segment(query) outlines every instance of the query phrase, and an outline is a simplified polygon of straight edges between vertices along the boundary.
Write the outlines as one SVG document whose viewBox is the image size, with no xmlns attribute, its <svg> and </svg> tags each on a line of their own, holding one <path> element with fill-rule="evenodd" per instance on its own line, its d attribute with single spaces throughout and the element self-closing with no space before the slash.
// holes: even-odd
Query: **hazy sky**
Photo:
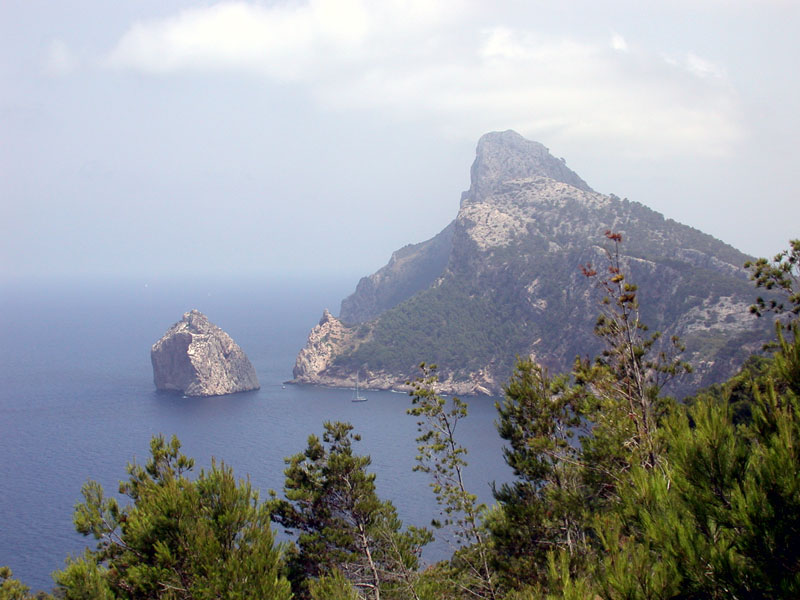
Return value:
<svg viewBox="0 0 800 600">
<path fill-rule="evenodd" d="M 598 191 L 628 197 L 756 255 L 772 255 L 800 234 L 800 83 L 796 65 L 800 52 L 800 2 L 775 0 L 567 1 L 436 1 L 323 0 L 210 2 L 177 0 L 1 0 L 0 9 L 0 277 L 63 277 L 127 275 L 144 279 L 179 275 L 314 273 L 368 274 L 384 264 L 394 249 L 432 237 L 456 215 L 461 191 L 467 189 L 476 140 L 486 131 L 513 129 L 546 145 Z"/>
</svg>

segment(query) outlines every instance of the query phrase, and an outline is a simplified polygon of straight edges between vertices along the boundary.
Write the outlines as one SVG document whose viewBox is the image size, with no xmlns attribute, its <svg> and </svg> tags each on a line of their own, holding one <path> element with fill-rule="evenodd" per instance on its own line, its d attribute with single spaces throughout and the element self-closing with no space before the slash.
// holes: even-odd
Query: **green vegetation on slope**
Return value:
<svg viewBox="0 0 800 600">
<path fill-rule="evenodd" d="M 383 315 L 381 319 L 372 325 L 369 339 L 350 354 L 337 357 L 335 365 L 354 369 L 366 364 L 370 369 L 406 373 L 412 373 L 421 360 L 444 365 L 460 365 L 464 374 L 488 364 L 498 356 L 509 356 L 509 348 L 522 347 L 529 334 L 526 327 L 521 327 L 513 312 L 514 303 L 498 301 L 496 296 L 471 294 L 467 287 L 459 282 L 451 280 L 416 295 Z"/>
</svg>

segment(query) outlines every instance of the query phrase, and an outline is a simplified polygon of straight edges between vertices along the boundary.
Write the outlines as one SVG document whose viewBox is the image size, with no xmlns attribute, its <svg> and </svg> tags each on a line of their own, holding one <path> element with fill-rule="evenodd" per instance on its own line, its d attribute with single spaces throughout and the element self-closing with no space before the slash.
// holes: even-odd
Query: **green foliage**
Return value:
<svg viewBox="0 0 800 600">
<path fill-rule="evenodd" d="M 631 473 L 632 491 L 623 497 L 621 510 L 601 528 L 605 557 L 598 579 L 607 598 L 783 598 L 795 598 L 800 592 L 800 397 L 792 391 L 792 382 L 785 379 L 785 370 L 775 367 L 764 385 L 752 387 L 753 420 L 747 424 L 735 424 L 730 405 L 711 398 L 701 399 L 685 413 L 679 411 L 670 418 L 665 434 L 670 464 L 664 473 L 637 468 Z M 792 363 L 791 371 L 800 364 L 796 353 L 800 346 L 800 336 L 795 326 L 792 343 L 782 340 L 782 349 L 773 364 Z M 775 392 L 781 386 L 786 392 Z"/>
<path fill-rule="evenodd" d="M 510 445 L 505 455 L 518 480 L 497 492 L 501 507 L 488 520 L 505 585 L 516 588 L 508 598 L 597 597 L 612 599 L 663 598 L 792 598 L 800 596 L 800 323 L 777 328 L 779 350 L 772 359 L 753 358 L 737 376 L 693 400 L 688 406 L 664 402 L 659 393 L 661 377 L 676 375 L 682 365 L 668 354 L 647 358 L 652 347 L 639 324 L 635 288 L 626 282 L 613 259 L 608 279 L 601 283 L 607 294 L 596 332 L 606 341 L 606 349 L 594 364 L 584 361 L 577 363 L 573 382 L 550 381 L 530 361 L 521 361 L 507 389 L 497 428 Z M 562 536 L 570 527 L 557 528 L 558 516 L 566 516 L 584 536 L 580 562 Z M 570 445 L 565 431 L 581 432 L 580 448 Z M 575 486 L 576 495 L 556 495 L 566 481 Z M 591 277 L 598 274 L 589 266 L 584 268 Z"/>
<path fill-rule="evenodd" d="M 443 508 L 443 519 L 434 523 L 437 527 L 457 525 L 456 535 L 464 537 L 463 543 L 474 543 L 474 530 L 478 523 L 478 513 L 485 507 L 477 505 L 477 496 L 466 491 L 463 479 L 463 470 L 466 465 L 467 449 L 455 441 L 455 432 L 460 420 L 467 416 L 467 405 L 457 397 L 445 398 L 436 394 L 434 388 L 438 379 L 435 373 L 435 365 L 429 366 L 423 363 L 419 366 L 424 374 L 412 383 L 412 408 L 408 409 L 408 414 L 421 418 L 417 423 L 419 435 L 417 439 L 419 455 L 414 470 L 429 473 L 432 477 L 431 486 L 438 502 Z"/>
<path fill-rule="evenodd" d="M 795 397 L 800 396 L 800 346 L 797 342 L 797 333 L 800 326 L 800 321 L 796 321 L 789 326 L 789 330 L 794 338 L 794 343 L 787 340 L 780 328 L 776 328 L 778 340 L 779 352 L 776 353 L 773 360 L 773 365 L 779 390 L 783 391 L 784 386 L 779 385 L 782 382 Z"/>
<path fill-rule="evenodd" d="M 67 600 L 82 600 L 86 599 L 107 600 L 112 600 L 116 598 L 111 588 L 108 577 L 108 570 L 102 565 L 98 563 L 98 555 L 87 550 L 79 559 L 68 558 L 65 569 L 55 574 L 55 579 L 62 596 Z"/>
<path fill-rule="evenodd" d="M 420 600 L 454 600 L 463 598 L 465 594 L 465 586 L 468 582 L 463 581 L 462 571 L 456 567 L 449 561 L 442 561 L 426 568 L 420 575 L 417 588 Z"/>
<path fill-rule="evenodd" d="M 497 565 L 507 586 L 517 587 L 522 583 L 541 583 L 547 576 L 547 555 L 557 549 L 566 549 L 566 555 L 575 565 L 585 558 L 587 549 L 582 520 L 583 489 L 579 466 L 582 460 L 576 437 L 581 433 L 588 434 L 575 401 L 577 396 L 566 393 L 567 378 L 549 379 L 543 369 L 529 359 L 518 360 L 516 371 L 505 389 L 505 400 L 497 405 L 499 416 L 498 433 L 510 445 L 504 449 L 505 460 L 513 470 L 516 480 L 495 490 L 495 497 L 503 508 L 487 520 L 493 535 Z"/>
<path fill-rule="evenodd" d="M 283 565 L 280 549 L 275 546 L 268 511 L 248 481 L 235 479 L 232 470 L 223 463 L 213 462 L 209 471 L 202 470 L 195 481 L 185 475 L 193 469 L 193 461 L 180 453 L 180 443 L 174 436 L 168 444 L 162 435 L 151 440 L 151 457 L 144 467 L 135 463 L 128 465 L 129 480 L 120 483 L 120 492 L 132 499 L 132 504 L 121 508 L 114 498 L 106 498 L 99 484 L 89 481 L 83 488 L 84 502 L 76 506 L 74 519 L 77 530 L 98 540 L 97 549 L 67 563 L 67 567 L 54 575 L 60 591 L 66 598 L 163 598 L 175 599 L 248 598 L 255 597 L 275 599 L 290 597 L 290 586 L 281 573 Z"/>
<path fill-rule="evenodd" d="M 687 368 L 677 357 L 682 345 L 673 339 L 670 351 L 658 348 L 659 334 L 649 334 L 639 317 L 638 290 L 623 271 L 620 253 L 621 234 L 606 232 L 614 247 L 602 275 L 590 265 L 583 266 L 584 276 L 597 279 L 604 295 L 594 334 L 605 344 L 596 361 L 577 360 L 571 377 L 548 378 L 544 371 L 530 360 L 519 360 L 499 409 L 498 433 L 509 443 L 504 456 L 517 478 L 494 492 L 502 511 L 488 520 L 496 553 L 496 566 L 505 585 L 532 594 L 579 595 L 596 586 L 594 571 L 614 543 L 622 544 L 633 532 L 618 515 L 632 491 L 634 472 L 663 474 L 669 463 L 661 425 L 675 406 L 659 394 L 666 382 Z M 649 565 L 652 557 L 635 547 L 625 546 L 628 564 Z M 663 572 L 653 582 L 667 578 Z"/>
<path fill-rule="evenodd" d="M 13 574 L 10 568 L 6 566 L 0 566 L 0 600 L 52 600 L 52 596 L 41 592 L 36 594 L 35 596 L 29 595 L 29 587 L 13 577 Z"/>
<path fill-rule="evenodd" d="M 648 328 L 639 318 L 638 287 L 627 280 L 622 268 L 620 250 L 622 239 L 620 234 L 607 231 L 606 235 L 614 244 L 614 249 L 608 253 L 609 262 L 606 277 L 599 277 L 599 286 L 603 291 L 602 310 L 595 328 L 595 333 L 606 345 L 593 367 L 587 362 L 576 363 L 575 375 L 578 384 L 588 388 L 593 406 L 589 411 L 602 414 L 604 419 L 592 419 L 597 424 L 593 438 L 602 439 L 604 434 L 617 439 L 630 453 L 630 458 L 618 458 L 632 465 L 636 460 L 646 468 L 655 468 L 661 463 L 661 454 L 657 434 L 658 421 L 668 408 L 659 394 L 666 382 L 677 375 L 690 371 L 689 365 L 676 358 L 685 349 L 677 338 L 670 339 L 670 347 L 652 355 L 660 333 L 647 334 Z M 582 269 L 586 277 L 597 277 L 598 273 L 588 265 Z"/>
<path fill-rule="evenodd" d="M 432 539 L 427 531 L 413 528 L 403 531 L 394 506 L 389 502 L 380 500 L 375 492 L 374 475 L 365 471 L 371 462 L 369 456 L 354 455 L 352 444 L 360 439 L 349 423 L 325 422 L 322 440 L 314 435 L 309 436 L 306 450 L 286 459 L 284 491 L 285 499 L 278 499 L 273 492 L 273 520 L 297 535 L 297 550 L 288 560 L 296 593 L 303 597 L 310 597 L 329 586 L 337 586 L 338 577 L 343 577 L 363 596 L 378 599 L 382 596 L 415 597 L 414 587 L 417 560 L 421 547 Z M 321 579 L 312 589 L 309 581 Z"/>
<path fill-rule="evenodd" d="M 790 240 L 790 248 L 779 253 L 770 262 L 765 258 L 760 258 L 755 261 L 747 261 L 744 266 L 750 271 L 750 279 L 755 282 L 756 287 L 778 292 L 784 297 L 783 301 L 773 298 L 758 297 L 755 303 L 750 307 L 750 311 L 758 316 L 762 316 L 766 312 L 773 312 L 777 314 L 789 313 L 794 316 L 800 315 L 800 240 Z"/>
<path fill-rule="evenodd" d="M 360 600 L 360 596 L 348 579 L 337 570 L 335 570 L 329 575 L 325 575 L 313 580 L 309 580 L 309 593 L 311 600 Z"/>
<path fill-rule="evenodd" d="M 513 287 L 497 288 L 490 293 L 476 294 L 461 282 L 451 281 L 423 291 L 383 314 L 373 327 L 370 339 L 360 345 L 350 354 L 336 357 L 336 366 L 356 368 L 366 364 L 373 370 L 386 370 L 411 376 L 420 359 L 454 368 L 465 373 L 483 367 L 494 359 L 510 361 L 517 347 L 522 347 L 530 337 L 521 315 L 514 312 L 515 301 L 497 296 L 512 291 Z"/>
<path fill-rule="evenodd" d="M 453 532 L 457 546 L 462 546 L 457 555 L 469 579 L 464 586 L 477 597 L 496 598 L 494 575 L 489 566 L 488 546 L 484 529 L 480 518 L 486 507 L 477 503 L 477 497 L 466 489 L 463 476 L 467 450 L 456 441 L 455 434 L 459 421 L 467 416 L 467 405 L 455 396 L 448 400 L 436 394 L 435 389 L 437 381 L 436 366 L 423 363 L 419 366 L 424 373 L 412 383 L 412 406 L 407 413 L 418 418 L 418 452 L 416 470 L 428 473 L 432 479 L 431 486 L 442 512 L 443 520 L 432 523 L 437 527 L 447 527 Z"/>
<path fill-rule="evenodd" d="M 13 574 L 10 568 L 3 565 L 0 569 L 0 599 L 5 600 L 25 600 L 28 596 L 29 588 L 17 580 L 12 577 Z"/>
</svg>

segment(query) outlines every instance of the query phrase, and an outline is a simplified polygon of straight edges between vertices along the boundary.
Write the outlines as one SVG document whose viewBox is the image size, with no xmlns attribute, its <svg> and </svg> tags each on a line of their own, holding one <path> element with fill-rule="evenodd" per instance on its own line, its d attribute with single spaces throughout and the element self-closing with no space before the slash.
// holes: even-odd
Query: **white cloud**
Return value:
<svg viewBox="0 0 800 600">
<path fill-rule="evenodd" d="M 122 37 L 106 59 L 106 66 L 156 73 L 166 73 L 181 70 L 245 70 L 289 80 L 311 79 L 329 67 L 342 67 L 353 61 L 361 62 L 377 49 L 374 38 L 390 30 L 389 40 L 401 33 L 403 27 L 424 29 L 444 17 L 445 2 L 436 8 L 423 1 L 372 3 L 367 0 L 311 0 L 305 3 L 287 3 L 270 6 L 239 1 L 223 2 L 207 7 L 184 10 L 172 18 L 134 24 Z"/>
<path fill-rule="evenodd" d="M 686 57 L 685 65 L 690 72 L 700 77 L 714 77 L 722 79 L 726 76 L 724 70 L 711 62 L 700 57 L 692 53 L 688 53 Z"/>
<path fill-rule="evenodd" d="M 207 8 L 187 10 L 170 19 L 136 24 L 128 30 L 107 58 L 106 64 L 112 67 L 129 68 L 152 73 L 167 73 L 181 70 L 238 69 L 256 70 L 272 76 L 292 78 L 294 69 L 307 58 L 308 47 L 314 41 L 309 26 L 309 17 L 298 10 L 269 10 L 239 2 L 215 5 Z M 343 41 L 343 31 L 338 40 Z"/>
<path fill-rule="evenodd" d="M 512 30 L 505 27 L 496 27 L 483 33 L 485 37 L 480 49 L 480 55 L 486 59 L 509 59 L 514 60 L 519 59 L 532 58 L 527 47 L 516 38 Z"/>
<path fill-rule="evenodd" d="M 106 66 L 163 74 L 182 71 L 244 71 L 275 80 L 301 83 L 322 104 L 345 110 L 358 109 L 383 110 L 399 118 L 434 120 L 441 128 L 473 138 L 486 129 L 512 127 L 527 135 L 574 142 L 611 139 L 632 153 L 718 155 L 730 152 L 741 135 L 735 98 L 721 68 L 689 52 L 680 61 L 632 47 L 616 32 L 609 42 L 551 37 L 507 23 L 493 23 L 494 13 L 484 12 L 466 0 L 436 3 L 422 1 L 310 0 L 305 3 L 266 5 L 238 1 L 187 10 L 167 19 L 137 23 L 126 32 L 106 58 Z"/>
<path fill-rule="evenodd" d="M 628 51 L 628 46 L 626 41 L 623 36 L 617 33 L 613 33 L 611 40 L 611 47 L 615 50 L 624 52 Z"/>
</svg>

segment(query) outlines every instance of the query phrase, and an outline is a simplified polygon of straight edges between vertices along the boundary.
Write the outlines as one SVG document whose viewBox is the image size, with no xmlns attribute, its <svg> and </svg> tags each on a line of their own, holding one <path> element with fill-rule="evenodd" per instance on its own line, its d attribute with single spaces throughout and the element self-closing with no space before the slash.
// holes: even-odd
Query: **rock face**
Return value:
<svg viewBox="0 0 800 600">
<path fill-rule="evenodd" d="M 478 142 L 469 191 L 463 192 L 457 218 L 433 239 L 395 251 L 388 265 L 360 281 L 355 292 L 342 302 L 341 322 L 327 314 L 322 320 L 336 329 L 326 333 L 315 327 L 293 373 L 297 382 L 352 386 L 357 370 L 365 387 L 400 389 L 418 374 L 417 365 L 423 361 L 439 365 L 440 393 L 499 393 L 512 372 L 516 356 L 531 356 L 554 373 L 568 371 L 576 356 L 595 356 L 602 348 L 593 333 L 601 295 L 581 273 L 580 266 L 589 263 L 604 267 L 610 243 L 604 234 L 608 230 L 623 234 L 623 262 L 628 280 L 639 285 L 642 320 L 668 340 L 673 334 L 682 338 L 687 348 L 683 356 L 695 369 L 672 393 L 679 394 L 727 378 L 747 356 L 773 335 L 770 322 L 753 318 L 746 309 L 756 295 L 742 266 L 750 257 L 704 233 L 671 220 L 641 204 L 595 192 L 560 159 L 553 157 L 546 148 L 511 131 L 488 133 Z"/>
<path fill-rule="evenodd" d="M 451 223 L 441 232 L 431 239 L 417 244 L 410 244 L 393 253 L 388 264 L 375 273 L 360 280 L 354 293 L 341 302 L 340 318 L 345 323 L 359 323 L 373 319 L 386 310 L 391 308 L 432 285 L 441 274 L 446 266 L 450 255 L 455 224 Z"/>
<path fill-rule="evenodd" d="M 353 333 L 346 327 L 325 308 L 320 322 L 310 332 L 306 346 L 299 353 L 293 371 L 294 377 L 300 379 L 309 379 L 325 372 L 332 363 L 334 356 L 334 349 L 340 349 L 346 346 Z M 334 383 L 323 378 L 318 383 L 325 385 Z"/>
<path fill-rule="evenodd" d="M 184 314 L 182 320 L 172 326 L 159 341 L 154 344 L 151 350 L 151 358 L 156 388 L 160 390 L 177 391 L 189 396 L 213 396 L 253 390 L 260 388 L 255 370 L 246 355 L 227 333 L 209 321 L 206 316 L 195 309 Z"/>
</svg>

